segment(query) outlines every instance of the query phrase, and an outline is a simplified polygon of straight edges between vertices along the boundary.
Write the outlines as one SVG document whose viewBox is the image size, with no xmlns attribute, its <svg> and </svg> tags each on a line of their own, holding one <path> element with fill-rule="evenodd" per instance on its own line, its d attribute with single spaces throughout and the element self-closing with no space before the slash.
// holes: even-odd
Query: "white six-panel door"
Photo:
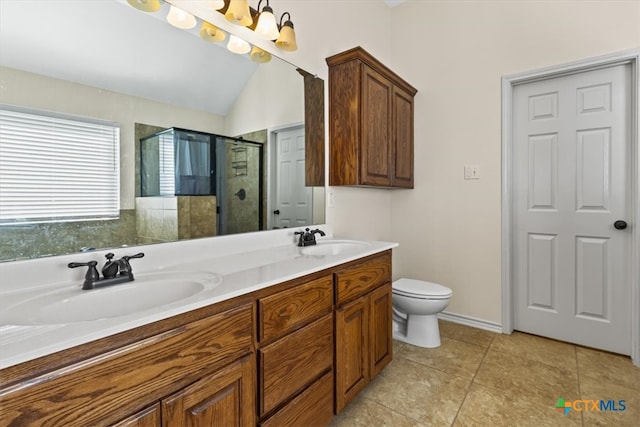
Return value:
<svg viewBox="0 0 640 427">
<path fill-rule="evenodd" d="M 279 228 L 304 226 L 312 224 L 312 187 L 305 187 L 305 139 L 304 126 L 277 132 L 276 137 L 276 159 L 277 169 L 275 206 L 273 221 L 274 225 Z"/>
<path fill-rule="evenodd" d="M 620 231 L 613 226 L 616 221 L 631 221 L 631 69 L 630 65 L 619 65 L 515 86 L 513 92 L 513 132 L 514 280 L 514 327 L 518 330 L 629 355 L 631 350 L 630 299 L 631 235 L 629 227 Z"/>
</svg>

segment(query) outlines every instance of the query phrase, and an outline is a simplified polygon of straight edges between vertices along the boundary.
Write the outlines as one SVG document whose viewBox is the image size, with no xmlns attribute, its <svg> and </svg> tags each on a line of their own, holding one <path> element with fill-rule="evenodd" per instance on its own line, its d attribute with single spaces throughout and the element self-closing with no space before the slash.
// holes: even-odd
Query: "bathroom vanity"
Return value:
<svg viewBox="0 0 640 427">
<path fill-rule="evenodd" d="M 380 242 L 357 242 L 329 240 L 307 248 L 299 248 L 292 244 L 197 260 L 178 266 L 183 271 L 219 270 L 221 279 L 218 285 L 167 309 L 150 309 L 143 313 L 59 326 L 47 332 L 50 325 L 16 326 L 23 329 L 22 342 L 17 348 L 4 336 L 3 349 L 8 348 L 0 375 L 0 425 L 53 425 L 184 426 L 238 425 L 249 426 L 325 425 L 392 359 L 391 302 L 391 249 L 397 244 Z M 61 348 L 56 352 L 48 345 L 47 336 L 59 339 Z M 146 254 L 144 261 L 154 256 L 161 259 L 168 254 Z M 107 330 L 101 338 L 91 327 Z M 36 348 L 39 334 L 44 348 Z M 28 332 L 36 337 L 30 345 Z M 217 239 L 206 239 L 224 245 Z"/>
</svg>

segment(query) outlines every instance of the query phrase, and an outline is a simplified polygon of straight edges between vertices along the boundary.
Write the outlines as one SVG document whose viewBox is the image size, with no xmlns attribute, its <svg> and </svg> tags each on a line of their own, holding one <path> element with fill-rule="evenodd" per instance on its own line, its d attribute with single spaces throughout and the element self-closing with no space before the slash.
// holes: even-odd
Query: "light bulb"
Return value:
<svg viewBox="0 0 640 427">
<path fill-rule="evenodd" d="M 258 35 L 267 40 L 274 40 L 279 37 L 279 33 L 277 25 L 275 16 L 273 15 L 273 11 L 269 6 L 265 6 L 259 16 L 255 31 Z"/>
<path fill-rule="evenodd" d="M 250 44 L 244 40 L 234 35 L 230 35 L 229 40 L 227 47 L 229 51 L 238 54 L 244 54 L 248 53 L 251 49 Z"/>
<path fill-rule="evenodd" d="M 167 21 L 172 25 L 178 28 L 183 29 L 190 29 L 194 28 L 197 24 L 196 18 L 192 15 L 172 5 L 171 4 L 170 10 L 167 16 Z"/>
<path fill-rule="evenodd" d="M 225 4 L 224 0 L 208 0 L 207 3 L 212 9 L 217 10 L 221 9 L 223 8 Z"/>
</svg>

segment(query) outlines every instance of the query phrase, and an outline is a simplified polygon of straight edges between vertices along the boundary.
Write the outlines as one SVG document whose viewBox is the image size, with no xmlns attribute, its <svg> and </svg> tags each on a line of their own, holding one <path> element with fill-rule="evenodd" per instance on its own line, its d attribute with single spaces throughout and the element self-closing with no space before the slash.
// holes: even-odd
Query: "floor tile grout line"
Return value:
<svg viewBox="0 0 640 427">
<path fill-rule="evenodd" d="M 526 354 L 524 355 L 511 351 L 508 349 L 498 349 L 494 348 L 493 350 L 499 353 L 509 355 L 513 357 L 526 359 L 528 361 L 536 363 L 540 363 L 552 368 L 557 369 L 565 369 L 552 363 L 541 360 L 538 360 L 530 357 Z M 572 345 L 575 350 L 576 345 Z M 526 334 L 529 335 L 534 336 L 536 335 Z M 546 339 L 548 338 L 540 337 Z"/>
<path fill-rule="evenodd" d="M 404 356 L 397 356 L 405 360 L 422 366 L 436 371 L 443 374 L 450 376 L 459 378 L 465 380 L 469 379 L 468 378 L 454 373 L 448 372 L 428 364 L 418 361 L 409 358 Z M 475 377 L 475 372 L 474 375 Z"/>
<path fill-rule="evenodd" d="M 363 399 L 366 400 L 383 407 L 391 411 L 392 412 L 416 422 L 420 425 L 425 425 L 422 421 L 412 417 L 412 416 L 402 413 L 395 409 L 391 407 L 386 405 L 383 403 L 371 398 L 364 396 L 363 395 Z"/>
<path fill-rule="evenodd" d="M 471 388 L 473 385 L 476 377 L 483 364 L 489 350 L 495 338 L 496 337 L 492 337 L 491 341 L 486 348 L 482 358 L 474 374 L 469 383 L 466 393 L 459 406 L 455 416 L 451 424 L 452 427 L 454 425 L 467 398 Z"/>
</svg>

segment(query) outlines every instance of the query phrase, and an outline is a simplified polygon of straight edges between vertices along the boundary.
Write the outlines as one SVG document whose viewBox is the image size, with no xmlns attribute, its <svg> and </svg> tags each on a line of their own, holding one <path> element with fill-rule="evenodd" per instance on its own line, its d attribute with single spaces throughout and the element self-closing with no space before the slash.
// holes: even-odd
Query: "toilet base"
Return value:
<svg viewBox="0 0 640 427">
<path fill-rule="evenodd" d="M 417 346 L 425 348 L 438 348 L 441 344 L 437 315 L 409 315 L 406 321 L 395 316 L 393 322 L 393 338 L 400 341 Z"/>
</svg>

